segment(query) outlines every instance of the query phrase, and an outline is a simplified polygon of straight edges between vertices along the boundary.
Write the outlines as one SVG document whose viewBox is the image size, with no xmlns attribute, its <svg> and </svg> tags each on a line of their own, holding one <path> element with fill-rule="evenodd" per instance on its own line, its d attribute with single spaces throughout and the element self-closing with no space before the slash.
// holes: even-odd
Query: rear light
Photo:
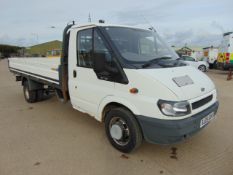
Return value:
<svg viewBox="0 0 233 175">
<path fill-rule="evenodd" d="M 226 63 L 229 64 L 230 62 L 230 53 L 226 53 Z"/>
</svg>

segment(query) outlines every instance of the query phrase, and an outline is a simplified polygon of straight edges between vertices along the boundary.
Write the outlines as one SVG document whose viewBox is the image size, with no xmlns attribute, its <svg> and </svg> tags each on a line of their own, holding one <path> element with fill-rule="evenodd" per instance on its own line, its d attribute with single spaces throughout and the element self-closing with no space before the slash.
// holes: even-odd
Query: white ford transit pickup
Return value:
<svg viewBox="0 0 233 175">
<path fill-rule="evenodd" d="M 196 133 L 206 126 L 214 117 L 218 108 L 218 104 L 216 90 L 215 86 L 208 76 L 181 61 L 177 60 L 178 56 L 161 38 L 155 30 L 143 29 L 128 26 L 110 25 L 101 23 L 97 24 L 80 25 L 70 24 L 64 29 L 62 55 L 60 59 L 56 58 L 9 58 L 9 68 L 16 76 L 16 81 L 22 81 L 24 95 L 27 102 L 32 103 L 37 101 L 45 91 L 54 90 L 59 98 L 65 102 L 70 100 L 73 108 L 88 114 L 97 120 L 105 123 L 106 134 L 111 144 L 117 149 L 123 152 L 130 152 L 139 146 L 145 138 L 147 142 L 162 144 L 172 144 L 183 140 Z"/>
</svg>

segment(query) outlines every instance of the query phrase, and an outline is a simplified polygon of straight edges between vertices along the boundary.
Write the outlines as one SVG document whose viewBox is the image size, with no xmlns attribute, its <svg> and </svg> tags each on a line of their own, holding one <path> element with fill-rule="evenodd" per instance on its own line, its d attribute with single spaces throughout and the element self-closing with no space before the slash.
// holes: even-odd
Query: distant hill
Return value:
<svg viewBox="0 0 233 175">
<path fill-rule="evenodd" d="M 53 40 L 55 41 L 52 41 L 36 45 L 26 48 L 27 55 L 28 54 L 32 56 L 46 56 L 47 52 L 51 50 L 60 49 L 61 49 L 62 45 L 62 42 L 58 40 Z"/>
</svg>

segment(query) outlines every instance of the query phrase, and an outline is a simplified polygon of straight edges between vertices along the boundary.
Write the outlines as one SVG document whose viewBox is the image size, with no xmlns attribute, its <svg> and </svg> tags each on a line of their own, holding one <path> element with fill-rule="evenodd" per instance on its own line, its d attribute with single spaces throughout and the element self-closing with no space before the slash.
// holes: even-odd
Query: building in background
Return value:
<svg viewBox="0 0 233 175">
<path fill-rule="evenodd" d="M 193 57 L 198 60 L 202 59 L 203 57 L 203 49 L 202 47 L 194 46 L 189 46 L 185 45 L 184 47 L 178 48 L 174 46 L 171 47 L 176 51 L 179 56 L 187 55 Z"/>
<path fill-rule="evenodd" d="M 46 57 L 47 56 L 49 58 L 60 58 L 61 56 L 61 51 L 63 50 L 59 49 L 55 49 L 51 50 L 47 51 Z"/>
<path fill-rule="evenodd" d="M 188 55 L 190 56 L 192 52 L 192 48 L 191 50 L 190 48 L 186 46 L 179 48 L 173 46 L 173 47 L 179 56 Z"/>
<path fill-rule="evenodd" d="M 57 40 L 53 40 L 55 41 L 52 41 L 36 45 L 26 48 L 26 52 L 25 54 L 26 56 L 39 57 L 53 56 L 52 52 L 53 53 L 59 53 L 56 51 L 61 50 L 62 44 L 62 42 Z"/>
<path fill-rule="evenodd" d="M 204 55 L 203 48 L 198 46 L 192 46 L 190 47 L 192 50 L 191 57 L 193 57 L 197 60 L 202 60 Z"/>
</svg>

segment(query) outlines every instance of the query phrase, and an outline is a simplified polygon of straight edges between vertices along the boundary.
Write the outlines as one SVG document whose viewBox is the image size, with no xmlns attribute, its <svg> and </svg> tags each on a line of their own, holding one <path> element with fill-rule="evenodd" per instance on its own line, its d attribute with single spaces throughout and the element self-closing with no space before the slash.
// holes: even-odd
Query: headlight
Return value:
<svg viewBox="0 0 233 175">
<path fill-rule="evenodd" d="M 175 116 L 173 117 L 179 116 L 183 116 L 189 114 L 190 114 L 191 110 L 190 108 L 190 104 L 186 101 L 177 102 L 171 101 L 159 100 L 158 102 L 158 106 L 162 113 L 167 116 Z"/>
</svg>

